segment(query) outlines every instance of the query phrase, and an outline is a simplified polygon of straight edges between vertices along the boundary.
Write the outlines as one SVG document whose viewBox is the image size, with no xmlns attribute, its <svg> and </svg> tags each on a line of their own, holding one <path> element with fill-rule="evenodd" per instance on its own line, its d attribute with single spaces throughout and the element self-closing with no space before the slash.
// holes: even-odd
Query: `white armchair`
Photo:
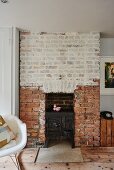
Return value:
<svg viewBox="0 0 114 170">
<path fill-rule="evenodd" d="M 14 133 L 16 135 L 16 139 L 15 140 L 11 140 L 10 143 L 9 143 L 0 149 L 0 157 L 6 156 L 11 154 L 15 154 L 20 151 L 25 147 L 27 141 L 27 137 L 26 124 L 21 121 L 20 119 L 15 116 L 11 115 L 6 115 L 2 114 L 2 116 L 8 125 Z"/>
</svg>

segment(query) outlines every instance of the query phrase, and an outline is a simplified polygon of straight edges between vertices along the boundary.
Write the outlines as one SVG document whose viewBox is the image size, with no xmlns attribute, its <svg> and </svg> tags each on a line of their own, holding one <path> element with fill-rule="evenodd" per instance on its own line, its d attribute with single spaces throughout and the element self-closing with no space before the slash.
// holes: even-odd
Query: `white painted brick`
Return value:
<svg viewBox="0 0 114 170">
<path fill-rule="evenodd" d="M 98 78 L 100 73 L 99 68 L 99 64 L 100 56 L 99 58 L 100 48 L 99 40 L 101 35 L 97 32 L 83 33 L 71 32 L 73 33 L 44 33 L 46 34 L 40 33 L 33 33 L 26 35 L 21 32 L 20 37 L 21 41 L 20 42 L 20 61 L 21 59 L 20 66 L 20 86 L 33 86 L 40 87 L 46 92 L 73 92 L 77 85 L 96 85 L 98 84 L 92 80 Z M 63 77 L 60 80 L 60 74 Z"/>
</svg>

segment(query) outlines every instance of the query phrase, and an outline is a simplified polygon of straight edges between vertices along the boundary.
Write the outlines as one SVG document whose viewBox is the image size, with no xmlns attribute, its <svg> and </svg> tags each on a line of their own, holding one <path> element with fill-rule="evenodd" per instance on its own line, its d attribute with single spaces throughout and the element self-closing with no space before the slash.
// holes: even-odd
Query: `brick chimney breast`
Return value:
<svg viewBox="0 0 114 170">
<path fill-rule="evenodd" d="M 26 32 L 22 31 L 20 34 L 20 117 L 27 125 L 28 136 L 28 140 L 27 147 L 35 147 L 36 143 L 39 142 L 41 143 L 45 141 L 45 93 L 74 93 L 75 97 L 74 99 L 75 121 L 75 146 L 86 145 L 99 145 L 99 87 L 100 71 L 99 67 L 100 59 L 99 55 L 100 51 L 100 42 L 99 44 L 100 35 L 98 32 L 82 33 L 73 32 L 61 33 L 46 33 Z"/>
</svg>

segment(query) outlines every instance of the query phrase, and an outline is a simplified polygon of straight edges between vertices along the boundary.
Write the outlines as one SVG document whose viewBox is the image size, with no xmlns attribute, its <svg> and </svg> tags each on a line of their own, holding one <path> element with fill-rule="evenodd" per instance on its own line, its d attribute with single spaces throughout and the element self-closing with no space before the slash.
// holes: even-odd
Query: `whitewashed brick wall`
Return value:
<svg viewBox="0 0 114 170">
<path fill-rule="evenodd" d="M 99 41 L 100 37 L 100 34 L 96 32 L 84 33 L 43 33 L 21 32 L 20 35 L 20 86 L 40 86 L 44 92 L 68 92 L 66 93 L 72 92 L 76 89 L 76 85 L 97 85 L 97 82 L 93 81 L 100 78 L 100 59 L 99 55 L 100 51 L 100 45 Z"/>
</svg>

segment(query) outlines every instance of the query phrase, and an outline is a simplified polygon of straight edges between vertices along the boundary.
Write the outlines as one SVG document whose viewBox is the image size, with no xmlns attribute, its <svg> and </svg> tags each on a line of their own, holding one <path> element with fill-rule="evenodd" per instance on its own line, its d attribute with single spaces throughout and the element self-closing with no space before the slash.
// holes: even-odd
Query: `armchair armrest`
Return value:
<svg viewBox="0 0 114 170">
<path fill-rule="evenodd" d="M 27 135 L 26 124 L 21 121 L 18 117 L 11 115 L 2 115 L 4 119 L 8 125 L 14 133 L 16 136 L 16 143 L 15 145 L 10 147 L 6 149 L 5 148 L 4 146 L 3 149 L 0 149 L 0 157 L 8 155 L 14 153 L 21 151 L 25 146 L 27 141 Z"/>
</svg>

